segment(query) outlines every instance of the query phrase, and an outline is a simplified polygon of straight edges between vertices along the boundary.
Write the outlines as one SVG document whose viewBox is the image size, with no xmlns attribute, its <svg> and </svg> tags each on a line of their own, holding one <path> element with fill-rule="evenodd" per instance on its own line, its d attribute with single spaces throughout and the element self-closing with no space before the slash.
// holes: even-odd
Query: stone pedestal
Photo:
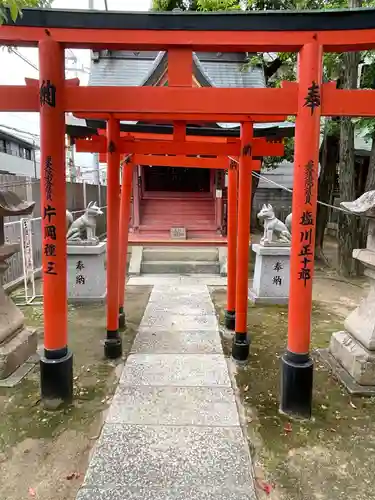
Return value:
<svg viewBox="0 0 375 500">
<path fill-rule="evenodd" d="M 337 364 L 344 369 L 347 373 L 339 370 L 335 370 L 348 389 L 353 393 L 375 393 L 375 252 L 372 248 L 372 231 L 370 233 L 366 249 L 355 249 L 352 256 L 362 262 L 365 266 L 365 275 L 369 277 L 371 281 L 371 287 L 367 297 L 363 299 L 359 306 L 347 317 L 344 323 L 344 331 L 337 332 L 332 335 L 328 352 L 323 355 L 331 365 Z M 375 229 L 370 227 L 371 230 Z M 362 389 L 363 386 L 367 387 Z"/>
<path fill-rule="evenodd" d="M 88 246 L 84 245 L 75 245 L 69 244 L 67 247 L 68 271 L 68 299 L 70 303 L 104 302 L 106 298 L 106 243 L 102 242 L 97 245 Z"/>
<path fill-rule="evenodd" d="M 257 244 L 253 244 L 252 249 L 256 255 L 253 283 L 253 287 L 249 293 L 249 299 L 256 303 L 274 305 L 281 304 L 279 305 L 287 304 L 289 299 L 290 254 L 291 250 L 290 245 L 280 246 L 276 246 Z"/>
<path fill-rule="evenodd" d="M 8 378 L 11 374 L 33 355 L 37 352 L 37 334 L 35 330 L 30 330 L 24 327 L 24 317 L 21 311 L 13 302 L 0 285 L 0 380 Z M 3 274 L 7 268 L 7 264 L 4 261 L 20 249 L 18 244 L 4 244 L 0 249 L 0 281 L 1 283 Z"/>
</svg>

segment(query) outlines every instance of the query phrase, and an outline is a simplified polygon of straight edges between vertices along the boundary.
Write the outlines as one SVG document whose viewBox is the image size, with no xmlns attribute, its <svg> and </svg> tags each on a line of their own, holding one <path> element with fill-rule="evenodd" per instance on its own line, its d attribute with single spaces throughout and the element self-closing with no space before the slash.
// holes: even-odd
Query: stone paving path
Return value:
<svg viewBox="0 0 375 500">
<path fill-rule="evenodd" d="M 154 287 L 130 356 L 127 360 L 101 435 L 95 447 L 82 489 L 78 492 L 77 500 L 255 500 L 249 452 L 241 429 L 234 395 L 221 345 L 217 321 L 208 289 L 204 284 L 184 285 L 171 281 L 170 286 L 163 283 Z"/>
</svg>

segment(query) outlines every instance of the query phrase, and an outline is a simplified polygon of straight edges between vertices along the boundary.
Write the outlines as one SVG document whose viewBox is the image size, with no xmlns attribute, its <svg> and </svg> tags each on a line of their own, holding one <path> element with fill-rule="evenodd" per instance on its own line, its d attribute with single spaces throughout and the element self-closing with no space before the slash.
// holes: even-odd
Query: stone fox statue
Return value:
<svg viewBox="0 0 375 500">
<path fill-rule="evenodd" d="M 96 219 L 99 215 L 103 215 L 103 213 L 96 203 L 90 202 L 86 209 L 85 213 L 80 217 L 77 220 L 73 221 L 73 215 L 68 211 L 66 211 L 67 233 L 67 240 L 70 241 L 84 240 L 91 241 L 96 240 Z"/>
<path fill-rule="evenodd" d="M 286 219 L 285 224 L 276 217 L 273 208 L 270 204 L 266 205 L 264 204 L 257 217 L 264 222 L 264 233 L 261 239 L 261 243 L 275 243 L 279 242 L 286 243 L 291 243 L 291 233 L 290 231 L 292 219 L 292 213 Z M 274 234 L 277 237 L 274 240 Z"/>
</svg>

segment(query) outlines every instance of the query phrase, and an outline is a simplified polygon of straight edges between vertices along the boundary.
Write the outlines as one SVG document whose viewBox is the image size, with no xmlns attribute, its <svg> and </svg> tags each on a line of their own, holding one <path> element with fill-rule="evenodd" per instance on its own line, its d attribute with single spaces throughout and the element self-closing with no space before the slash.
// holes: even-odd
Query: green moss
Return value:
<svg viewBox="0 0 375 500">
<path fill-rule="evenodd" d="M 102 340 L 106 332 L 105 315 L 105 307 L 101 305 L 77 307 L 69 306 L 68 322 L 69 338 L 69 346 L 74 356 L 74 405 L 58 411 L 45 411 L 40 403 L 39 386 L 39 371 L 37 366 L 19 385 L 10 389 L 0 388 L 0 453 L 11 451 L 12 446 L 26 438 L 54 438 L 65 430 L 75 430 L 85 432 L 91 422 L 98 418 L 107 407 L 117 383 L 116 368 L 123 361 L 111 362 L 104 359 Z M 127 327 L 123 335 L 123 344 L 124 358 L 129 353 L 151 292 L 151 287 L 129 287 L 127 294 L 126 312 L 127 318 Z M 41 306 L 22 307 L 26 324 L 39 329 L 41 338 L 43 333 L 43 315 Z"/>
<path fill-rule="evenodd" d="M 375 423 L 372 418 L 375 407 L 374 398 L 351 398 L 326 369 L 315 353 L 313 419 L 305 422 L 289 422 L 287 418 L 279 414 L 280 368 L 280 357 L 286 348 L 288 319 L 287 307 L 275 306 L 262 307 L 249 305 L 248 313 L 248 331 L 251 337 L 251 353 L 248 365 L 237 370 L 237 382 L 248 419 L 248 434 L 254 456 L 263 467 L 268 479 L 276 484 L 281 497 L 290 500 L 356 498 L 373 498 L 369 480 L 370 471 L 375 467 L 375 456 L 367 452 L 369 442 L 375 443 Z M 343 320 L 320 303 L 314 303 L 312 313 L 312 349 L 327 347 L 332 333 L 343 328 Z M 212 295 L 219 318 L 223 317 L 226 296 L 224 291 L 213 291 Z M 356 489 L 357 496 L 347 494 L 352 488 Z M 226 341 L 224 347 L 228 354 L 230 347 Z"/>
</svg>

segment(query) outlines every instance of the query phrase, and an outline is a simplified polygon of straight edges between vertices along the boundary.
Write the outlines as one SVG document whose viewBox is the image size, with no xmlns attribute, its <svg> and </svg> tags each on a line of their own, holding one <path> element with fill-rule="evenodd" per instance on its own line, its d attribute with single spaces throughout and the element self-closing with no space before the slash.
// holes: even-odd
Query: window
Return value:
<svg viewBox="0 0 375 500">
<path fill-rule="evenodd" d="M 31 149 L 25 148 L 25 157 L 27 160 L 31 160 L 32 158 Z"/>
</svg>

